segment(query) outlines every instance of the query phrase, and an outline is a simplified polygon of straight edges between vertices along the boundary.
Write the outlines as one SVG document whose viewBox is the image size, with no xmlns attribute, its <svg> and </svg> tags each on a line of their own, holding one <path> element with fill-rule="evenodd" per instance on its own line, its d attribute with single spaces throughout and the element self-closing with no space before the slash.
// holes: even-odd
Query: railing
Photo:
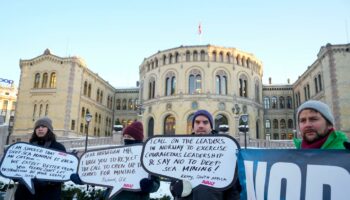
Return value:
<svg viewBox="0 0 350 200">
<path fill-rule="evenodd" d="M 80 149 L 85 147 L 85 143 L 86 139 L 84 138 L 79 138 L 77 139 L 71 139 L 59 140 L 59 142 L 63 144 L 66 147 L 67 151 L 75 149 Z M 91 147 L 101 146 L 108 145 L 119 145 L 115 142 L 114 142 L 112 137 L 100 137 L 98 138 L 89 138 L 88 141 L 88 148 Z"/>
<path fill-rule="evenodd" d="M 291 149 L 295 148 L 295 147 L 292 140 L 271 140 L 253 139 L 247 139 L 247 147 L 252 148 L 258 148 L 277 149 Z M 235 139 L 240 143 L 241 148 L 245 147 L 244 146 L 244 140 L 240 141 L 239 137 Z"/>
</svg>

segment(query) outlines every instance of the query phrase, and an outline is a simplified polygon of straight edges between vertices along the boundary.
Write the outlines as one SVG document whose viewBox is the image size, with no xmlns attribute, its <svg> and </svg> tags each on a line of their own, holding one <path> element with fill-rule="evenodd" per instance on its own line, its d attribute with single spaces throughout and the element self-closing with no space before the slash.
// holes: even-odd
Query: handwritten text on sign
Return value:
<svg viewBox="0 0 350 200">
<path fill-rule="evenodd" d="M 114 195 L 122 189 L 134 191 L 140 190 L 140 180 L 148 177 L 148 173 L 142 168 L 140 161 L 141 157 L 142 145 L 134 145 L 130 146 L 126 146 L 94 151 L 90 151 L 82 155 L 79 166 L 78 172 L 80 177 L 83 182 L 94 185 L 98 185 L 105 186 L 113 188 L 110 194 L 110 197 Z"/>
<path fill-rule="evenodd" d="M 222 136 L 178 136 L 166 137 L 160 136 L 151 138 L 146 141 L 142 154 L 142 163 L 146 170 L 153 174 L 185 180 L 191 182 L 193 188 L 201 184 L 217 188 L 224 188 L 230 185 L 234 178 L 237 158 L 236 154 L 238 147 L 234 139 L 228 136 L 220 135 Z"/>
<path fill-rule="evenodd" d="M 78 164 L 78 158 L 72 155 L 66 153 L 45 148 L 33 145 L 26 143 L 15 143 L 9 147 L 4 156 L 0 167 L 0 171 L 2 175 L 9 178 L 22 179 L 30 191 L 33 193 L 35 192 L 32 184 L 31 179 L 35 178 L 44 180 L 55 181 L 68 181 L 71 174 L 76 173 Z"/>
</svg>

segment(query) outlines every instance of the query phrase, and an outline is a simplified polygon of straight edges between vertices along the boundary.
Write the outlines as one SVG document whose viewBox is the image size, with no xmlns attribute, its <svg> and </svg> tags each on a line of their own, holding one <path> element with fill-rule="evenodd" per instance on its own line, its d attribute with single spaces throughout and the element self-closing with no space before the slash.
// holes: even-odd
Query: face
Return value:
<svg viewBox="0 0 350 200">
<path fill-rule="evenodd" d="M 41 138 L 45 137 L 48 131 L 48 128 L 44 126 L 38 126 L 35 130 L 35 132 L 37 136 L 37 137 Z"/>
<path fill-rule="evenodd" d="M 193 132 L 196 134 L 210 134 L 212 130 L 210 124 L 209 119 L 204 116 L 203 116 L 200 115 L 195 118 L 193 126 Z"/>
<path fill-rule="evenodd" d="M 123 137 L 123 139 L 135 140 L 133 137 L 127 134 L 124 134 Z"/>
<path fill-rule="evenodd" d="M 328 124 L 325 118 L 318 112 L 310 109 L 306 109 L 302 111 L 301 111 L 299 115 L 299 128 L 303 139 L 310 143 L 313 142 L 326 135 L 328 132 L 333 126 Z"/>
</svg>

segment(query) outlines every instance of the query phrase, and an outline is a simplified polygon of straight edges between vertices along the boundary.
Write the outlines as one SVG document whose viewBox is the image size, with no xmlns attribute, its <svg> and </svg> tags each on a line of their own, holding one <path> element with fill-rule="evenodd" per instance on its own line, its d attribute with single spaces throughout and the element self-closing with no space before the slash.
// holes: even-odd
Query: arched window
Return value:
<svg viewBox="0 0 350 200">
<path fill-rule="evenodd" d="M 280 122 L 280 127 L 281 129 L 285 129 L 286 127 L 286 123 L 284 119 L 281 119 Z"/>
<path fill-rule="evenodd" d="M 219 55 L 219 60 L 220 62 L 224 62 L 224 59 L 223 52 L 220 52 Z"/>
<path fill-rule="evenodd" d="M 241 75 L 239 79 L 239 93 L 241 97 L 248 97 L 248 81 L 247 76 L 243 75 Z"/>
<path fill-rule="evenodd" d="M 231 56 L 229 52 L 226 54 L 226 59 L 228 63 L 231 63 Z"/>
<path fill-rule="evenodd" d="M 98 121 L 98 115 L 96 111 L 95 116 L 95 123 L 99 122 Z"/>
<path fill-rule="evenodd" d="M 157 68 L 159 64 L 158 61 L 157 57 L 155 60 L 155 67 Z"/>
<path fill-rule="evenodd" d="M 285 107 L 285 100 L 283 96 L 280 96 L 279 99 L 279 105 L 280 109 L 284 109 Z"/>
<path fill-rule="evenodd" d="M 45 73 L 43 74 L 42 87 L 43 88 L 47 88 L 48 79 L 48 75 L 49 74 Z"/>
<path fill-rule="evenodd" d="M 273 127 L 274 129 L 278 129 L 278 121 L 279 120 L 275 119 L 273 121 Z"/>
<path fill-rule="evenodd" d="M 291 129 L 293 128 L 293 120 L 292 119 L 288 119 L 288 128 Z"/>
<path fill-rule="evenodd" d="M 169 58 L 168 63 L 171 64 L 172 64 L 173 56 L 172 54 L 169 54 Z"/>
<path fill-rule="evenodd" d="M 80 133 L 83 133 L 83 129 L 84 127 L 82 122 L 80 125 Z"/>
<path fill-rule="evenodd" d="M 122 100 L 118 99 L 116 101 L 116 109 L 119 110 L 121 109 L 121 101 Z"/>
<path fill-rule="evenodd" d="M 322 78 L 320 73 L 318 76 L 319 88 L 319 90 L 322 91 L 323 89 L 322 82 Z"/>
<path fill-rule="evenodd" d="M 259 99 L 260 95 L 260 86 L 258 85 L 260 85 L 258 81 L 256 79 L 255 84 L 255 101 L 259 103 L 260 101 L 260 97 Z"/>
<path fill-rule="evenodd" d="M 85 95 L 86 97 L 87 93 L 87 86 L 88 88 L 87 84 L 88 85 L 86 81 L 84 83 L 83 95 Z"/>
<path fill-rule="evenodd" d="M 236 64 L 239 65 L 240 65 L 240 56 L 238 54 L 236 57 Z"/>
<path fill-rule="evenodd" d="M 148 137 L 152 137 L 154 134 L 154 119 L 151 117 L 148 121 L 148 127 L 147 131 L 148 129 L 147 133 Z"/>
<path fill-rule="evenodd" d="M 201 93 L 202 87 L 201 83 L 202 81 L 201 75 L 199 70 L 194 69 L 192 70 L 191 71 L 189 77 L 189 94 L 197 94 Z"/>
<path fill-rule="evenodd" d="M 198 61 L 198 55 L 197 51 L 194 51 L 193 54 L 193 61 Z"/>
<path fill-rule="evenodd" d="M 190 60 L 190 51 L 186 51 L 186 62 L 189 62 Z"/>
<path fill-rule="evenodd" d="M 40 73 L 36 73 L 34 83 L 34 88 L 39 88 L 40 80 Z"/>
<path fill-rule="evenodd" d="M 166 65 L 166 55 L 163 55 L 163 65 Z"/>
<path fill-rule="evenodd" d="M 270 101 L 269 97 L 264 97 L 264 108 L 266 109 L 270 109 Z"/>
<path fill-rule="evenodd" d="M 215 118 L 215 130 L 219 131 L 217 130 L 219 130 L 219 126 L 222 125 L 228 125 L 228 120 L 226 116 L 222 114 L 218 114 Z"/>
<path fill-rule="evenodd" d="M 319 92 L 318 88 L 318 84 L 317 75 L 314 79 L 315 91 L 317 94 Z"/>
<path fill-rule="evenodd" d="M 34 122 L 35 120 L 36 112 L 37 106 L 35 103 L 34 105 L 32 118 Z"/>
<path fill-rule="evenodd" d="M 168 72 L 166 76 L 165 83 L 165 96 L 167 96 L 174 95 L 175 93 L 176 82 L 175 73 L 173 72 Z"/>
<path fill-rule="evenodd" d="M 82 107 L 81 116 L 82 119 L 85 119 L 85 109 L 86 108 Z"/>
<path fill-rule="evenodd" d="M 134 110 L 137 110 L 139 105 L 139 101 L 137 97 L 135 100 L 134 98 Z"/>
<path fill-rule="evenodd" d="M 266 119 L 265 122 L 265 127 L 266 129 L 270 129 L 271 127 L 271 121 L 268 119 Z"/>
<path fill-rule="evenodd" d="M 96 101 L 99 102 L 100 94 L 100 90 L 98 88 L 96 95 Z"/>
<path fill-rule="evenodd" d="M 212 54 L 212 61 L 216 62 L 217 60 L 217 55 L 216 51 L 213 51 Z"/>
<path fill-rule="evenodd" d="M 174 116 L 172 115 L 168 115 L 164 120 L 164 135 L 173 135 L 175 134 L 175 130 L 176 120 Z"/>
<path fill-rule="evenodd" d="M 132 99 L 129 99 L 128 102 L 128 110 L 133 110 L 133 106 Z"/>
<path fill-rule="evenodd" d="M 152 77 L 149 82 L 149 99 L 154 99 L 155 97 L 155 79 Z"/>
<path fill-rule="evenodd" d="M 187 132 L 185 133 L 190 134 L 192 133 L 192 122 L 194 114 L 193 113 L 189 115 L 187 119 L 187 129 L 186 127 Z"/>
<path fill-rule="evenodd" d="M 44 105 L 40 104 L 39 111 L 39 117 L 41 117 L 42 116 L 43 106 Z"/>
<path fill-rule="evenodd" d="M 175 63 L 178 63 L 179 61 L 179 53 L 177 51 L 175 54 Z"/>
<path fill-rule="evenodd" d="M 56 88 L 56 73 L 54 72 L 52 72 L 50 78 L 50 88 Z"/>
<path fill-rule="evenodd" d="M 287 107 L 288 109 L 292 109 L 292 100 L 291 96 L 287 96 Z"/>
<path fill-rule="evenodd" d="M 226 95 L 227 93 L 227 75 L 225 71 L 221 70 L 219 70 L 216 75 L 216 93 L 222 95 Z"/>
<path fill-rule="evenodd" d="M 122 110 L 126 110 L 127 108 L 127 102 L 126 101 L 128 100 L 124 99 L 123 98 L 122 105 Z"/>
<path fill-rule="evenodd" d="M 200 59 L 201 61 L 205 61 L 205 52 L 203 49 L 200 53 Z"/>
<path fill-rule="evenodd" d="M 103 97 L 103 91 L 101 89 L 100 96 L 100 102 L 102 105 Z"/>
<path fill-rule="evenodd" d="M 88 97 L 91 97 L 91 84 L 89 84 L 88 87 Z"/>
<path fill-rule="evenodd" d="M 99 114 L 99 118 L 98 123 L 101 124 L 101 114 Z"/>
<path fill-rule="evenodd" d="M 45 116 L 48 116 L 49 106 L 50 105 L 46 104 L 45 111 Z"/>
<path fill-rule="evenodd" d="M 278 108 L 277 103 L 277 97 L 273 96 L 271 99 L 272 109 L 277 109 Z"/>
</svg>

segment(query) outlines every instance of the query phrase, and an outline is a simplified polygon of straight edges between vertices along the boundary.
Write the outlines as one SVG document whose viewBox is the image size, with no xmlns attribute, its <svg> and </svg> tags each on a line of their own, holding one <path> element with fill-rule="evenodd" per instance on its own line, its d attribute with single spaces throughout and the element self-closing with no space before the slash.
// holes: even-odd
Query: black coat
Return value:
<svg viewBox="0 0 350 200">
<path fill-rule="evenodd" d="M 56 182 L 41 181 L 37 180 L 33 180 L 35 192 L 34 196 L 31 192 L 30 192 L 24 184 L 20 183 L 19 184 L 15 193 L 15 200 L 61 200 L 61 187 L 62 183 Z M 62 144 L 55 141 L 54 141 L 47 147 L 52 149 L 61 151 L 66 152 L 65 148 Z M 43 146 L 41 145 L 39 144 L 39 146 Z"/>
</svg>

